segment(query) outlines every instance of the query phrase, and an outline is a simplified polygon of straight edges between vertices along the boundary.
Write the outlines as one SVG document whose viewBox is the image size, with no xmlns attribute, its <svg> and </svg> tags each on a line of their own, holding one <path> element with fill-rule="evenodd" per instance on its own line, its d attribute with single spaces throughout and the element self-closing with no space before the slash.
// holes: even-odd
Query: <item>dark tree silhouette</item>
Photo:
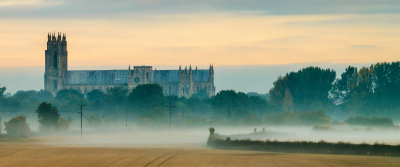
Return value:
<svg viewBox="0 0 400 167">
<path fill-rule="evenodd" d="M 87 94 L 87 98 L 89 102 L 99 102 L 103 101 L 106 97 L 106 94 L 102 92 L 102 91 L 98 89 L 95 89 L 93 90 Z"/>
<path fill-rule="evenodd" d="M 38 113 L 39 122 L 41 126 L 41 130 L 55 130 L 58 126 L 58 122 L 60 118 L 60 114 L 58 112 L 57 108 L 46 102 L 42 102 L 38 107 L 36 111 L 37 115 Z"/>
<path fill-rule="evenodd" d="M 129 102 L 135 110 L 138 110 L 143 112 L 145 111 L 147 112 L 154 108 L 159 107 L 164 108 L 165 106 L 165 99 L 161 86 L 157 84 L 143 84 L 135 87 L 129 95 L 128 100 Z"/>
<path fill-rule="evenodd" d="M 308 67 L 300 70 L 296 72 L 292 72 L 288 73 L 283 77 L 279 77 L 277 81 L 274 82 L 274 87 L 270 90 L 271 104 L 284 107 L 285 95 L 290 95 L 292 100 L 290 104 L 294 105 L 294 110 L 298 111 L 311 110 L 316 110 L 329 108 L 332 106 L 328 96 L 329 96 L 329 92 L 332 88 L 332 84 L 336 76 L 336 72 L 330 69 L 322 69 L 318 67 Z"/>
</svg>

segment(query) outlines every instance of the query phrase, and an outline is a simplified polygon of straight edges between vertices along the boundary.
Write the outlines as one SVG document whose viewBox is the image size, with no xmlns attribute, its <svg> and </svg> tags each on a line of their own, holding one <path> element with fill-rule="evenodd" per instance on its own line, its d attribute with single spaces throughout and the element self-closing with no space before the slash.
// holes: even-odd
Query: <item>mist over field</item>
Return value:
<svg viewBox="0 0 400 167">
<path fill-rule="evenodd" d="M 26 120 L 26 125 L 32 136 L 53 135 L 61 135 L 66 142 L 73 142 L 80 133 L 80 104 L 84 104 L 82 117 L 84 137 L 84 143 L 102 144 L 123 143 L 127 145 L 156 145 L 161 144 L 170 145 L 191 144 L 203 147 L 209 135 L 208 128 L 212 127 L 216 128 L 216 132 L 225 138 L 260 140 L 297 141 L 315 141 L 365 143 L 382 143 L 394 145 L 399 145 L 399 124 L 400 106 L 397 102 L 400 81 L 397 72 L 400 68 L 398 61 L 391 63 L 379 63 L 366 67 L 359 68 L 350 66 L 340 73 L 330 68 L 308 67 L 292 71 L 278 77 L 267 94 L 252 92 L 248 93 L 232 90 L 221 90 L 214 97 L 209 97 L 198 94 L 189 98 L 163 95 L 161 86 L 154 84 L 148 84 L 140 85 L 131 91 L 121 87 L 110 88 L 105 92 L 97 90 L 84 94 L 78 91 L 70 89 L 61 90 L 55 96 L 44 90 L 19 91 L 10 96 L 4 96 L 7 87 L 1 88 L 0 110 L 2 121 L 5 126 L 8 121 L 20 116 L 25 116 L 14 120 L 17 122 Z M 227 72 L 235 68 L 224 67 L 220 75 L 230 78 Z M 256 71 L 257 67 L 242 67 L 241 72 Z M 4 125 L 2 132 L 8 131 Z M 281 67 L 274 67 L 278 72 Z M 170 104 L 175 107 L 169 109 Z M 262 132 L 261 136 L 256 132 Z M 263 68 L 259 67 L 261 73 Z"/>
<path fill-rule="evenodd" d="M 225 87 L 211 95 L 200 91 L 188 97 L 168 96 L 163 93 L 163 88 L 158 84 L 139 84 L 130 90 L 126 87 L 115 86 L 103 90 L 95 89 L 85 93 L 75 89 L 62 89 L 53 94 L 45 90 L 20 90 L 12 94 L 6 94 L 7 86 L 0 87 L 0 155 L 0 164 L 7 166 L 18 164 L 25 166 L 66 166 L 266 166 L 346 166 L 363 167 L 390 166 L 397 167 L 400 161 L 400 103 L 400 62 L 378 63 L 363 67 L 347 66 L 344 71 L 312 66 L 295 69 L 279 75 L 273 80 L 271 88 L 266 84 L 260 87 L 256 85 L 269 80 L 263 67 L 245 67 L 220 70 L 220 80 L 215 82 Z M 234 75 L 243 75 L 252 73 L 237 80 Z M 277 74 L 281 67 L 275 69 Z M 232 87 L 236 89 L 223 89 Z"/>
<path fill-rule="evenodd" d="M 126 129 L 124 120 L 120 120 L 107 125 L 92 125 L 85 117 L 83 121 L 83 139 L 81 139 L 80 132 L 80 120 L 78 112 L 63 115 L 74 119 L 70 123 L 68 132 L 45 133 L 41 133 L 36 115 L 28 117 L 28 123 L 33 133 L 34 138 L 38 138 L 41 144 L 57 146 L 101 147 L 144 148 L 202 148 L 206 146 L 206 141 L 210 134 L 207 128 L 214 127 L 219 135 L 232 138 L 232 140 L 241 140 L 245 139 L 265 141 L 266 140 L 289 141 L 310 141 L 317 142 L 322 141 L 334 143 L 341 142 L 347 142 L 357 144 L 365 143 L 370 144 L 379 143 L 393 145 L 399 145 L 400 137 L 400 127 L 382 127 L 360 126 L 354 126 L 346 124 L 323 126 L 319 129 L 318 126 L 304 125 L 297 126 L 289 125 L 275 125 L 267 124 L 245 125 L 215 125 L 211 124 L 207 125 L 184 125 L 176 123 L 174 119 L 170 130 L 167 123 L 157 125 L 147 126 L 139 125 L 137 120 L 133 121 L 128 121 L 128 126 Z M 253 135 L 255 128 L 258 133 L 265 129 L 266 133 L 262 135 Z M 12 119 L 11 115 L 2 118 L 4 120 Z"/>
<path fill-rule="evenodd" d="M 152 167 L 221 167 L 390 167 L 400 167 L 400 0 L 155 0 L 0 0 L 0 167 L 125 167 L 129 166 Z"/>
</svg>

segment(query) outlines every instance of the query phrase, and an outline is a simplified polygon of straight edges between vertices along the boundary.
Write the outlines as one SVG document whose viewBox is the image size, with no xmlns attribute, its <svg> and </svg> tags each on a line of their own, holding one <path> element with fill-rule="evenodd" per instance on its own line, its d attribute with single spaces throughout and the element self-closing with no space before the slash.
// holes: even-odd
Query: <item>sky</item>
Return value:
<svg viewBox="0 0 400 167">
<path fill-rule="evenodd" d="M 206 67 L 211 63 L 216 66 L 216 78 L 220 66 L 220 78 L 227 78 L 216 83 L 217 89 L 233 88 L 242 91 L 250 91 L 267 92 L 276 77 L 297 68 L 299 64 L 305 65 L 310 64 L 337 68 L 352 64 L 366 64 L 387 61 L 400 61 L 400 0 L 394 0 L 112 0 L 0 0 L 0 84 L 8 86 L 11 90 L 26 89 L 25 85 L 17 86 L 19 82 L 10 82 L 10 80 L 22 80 L 26 74 L 31 73 L 30 69 L 44 69 L 44 54 L 48 32 L 62 32 L 67 34 L 69 61 L 69 69 L 84 68 L 99 69 L 119 67 L 126 67 L 130 65 L 148 65 L 174 67 L 191 64 Z M 264 82 L 254 82 L 260 84 L 250 86 L 243 81 L 242 77 L 261 78 Z M 282 67 L 281 71 L 274 73 L 267 70 L 273 67 Z M 43 79 L 42 71 L 38 70 L 33 77 Z M 12 73 L 22 78 L 5 77 Z M 42 82 L 33 88 L 43 88 Z"/>
</svg>

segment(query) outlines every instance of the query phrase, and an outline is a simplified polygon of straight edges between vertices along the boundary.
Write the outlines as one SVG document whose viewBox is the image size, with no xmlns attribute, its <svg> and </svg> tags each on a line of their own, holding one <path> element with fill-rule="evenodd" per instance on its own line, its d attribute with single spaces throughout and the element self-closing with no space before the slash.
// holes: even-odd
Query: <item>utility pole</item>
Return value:
<svg viewBox="0 0 400 167">
<path fill-rule="evenodd" d="M 173 105 L 169 105 L 171 104 L 167 105 L 167 106 L 169 110 L 169 133 L 171 133 L 172 119 L 172 108 L 174 108 L 177 106 Z"/>
<path fill-rule="evenodd" d="M 80 112 L 77 112 L 81 115 L 80 116 L 81 121 L 80 119 L 81 123 L 81 140 L 83 140 L 83 129 L 82 131 L 83 127 L 83 107 L 87 105 L 81 104 L 77 105 L 80 107 Z"/>
</svg>

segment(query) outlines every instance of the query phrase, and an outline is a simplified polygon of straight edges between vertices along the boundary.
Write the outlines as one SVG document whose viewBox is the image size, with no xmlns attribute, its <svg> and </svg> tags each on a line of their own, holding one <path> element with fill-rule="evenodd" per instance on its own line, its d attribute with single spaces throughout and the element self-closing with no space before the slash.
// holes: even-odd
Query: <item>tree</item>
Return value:
<svg viewBox="0 0 400 167">
<path fill-rule="evenodd" d="M 345 72 L 341 74 L 341 78 L 338 79 L 334 82 L 331 93 L 332 97 L 334 103 L 337 104 L 347 103 L 349 99 L 350 91 L 351 93 L 352 89 L 356 83 L 357 76 L 358 74 L 357 69 L 356 67 L 348 66 L 345 71 Z"/>
<path fill-rule="evenodd" d="M 239 119 L 244 116 L 248 116 L 250 114 L 256 115 L 261 114 L 262 111 L 266 108 L 267 104 L 266 100 L 256 96 L 250 97 L 243 93 L 244 92 L 239 92 L 237 93 L 233 90 L 223 90 L 219 92 L 211 99 L 211 104 L 213 109 L 215 112 L 224 114 L 230 119 Z M 251 112 L 255 112 L 256 113 L 251 113 Z"/>
<path fill-rule="evenodd" d="M 295 111 L 293 109 L 294 104 L 293 103 L 293 99 L 291 94 L 289 90 L 287 89 L 286 88 L 285 92 L 283 104 L 283 111 L 286 112 L 291 112 Z"/>
<path fill-rule="evenodd" d="M 329 92 L 332 88 L 332 84 L 336 76 L 336 72 L 330 69 L 322 69 L 318 67 L 308 67 L 300 70 L 296 72 L 292 72 L 288 73 L 283 77 L 279 77 L 277 81 L 274 82 L 274 86 L 269 92 L 271 100 L 271 104 L 277 106 L 282 106 L 284 102 L 285 98 L 286 90 L 289 90 L 291 95 L 294 106 L 294 110 L 302 111 L 307 110 L 316 110 L 333 106 L 329 98 Z"/>
<path fill-rule="evenodd" d="M 58 92 L 55 98 L 55 101 L 61 112 L 69 111 L 74 108 L 76 107 L 76 105 L 84 103 L 84 96 L 79 91 L 72 89 L 63 89 Z"/>
<path fill-rule="evenodd" d="M 87 94 L 87 98 L 89 102 L 95 103 L 96 102 L 100 102 L 104 100 L 106 96 L 105 95 L 102 91 L 98 89 L 95 89 L 93 90 Z"/>
<path fill-rule="evenodd" d="M 373 68 L 373 82 L 374 86 L 373 99 L 376 109 L 381 111 L 379 112 L 387 112 L 382 114 L 390 116 L 395 112 L 396 114 L 400 114 L 399 110 L 400 108 L 400 63 L 398 60 L 397 62 L 387 63 L 377 63 L 369 68 Z"/>
<path fill-rule="evenodd" d="M 110 107 L 110 104 L 113 105 L 112 102 L 108 101 L 107 99 L 107 95 L 100 90 L 99 89 L 95 89 L 93 90 L 87 94 L 87 97 L 89 109 L 92 109 L 97 111 L 106 110 L 107 110 L 107 107 Z"/>
<path fill-rule="evenodd" d="M 118 110 L 118 108 L 123 106 L 126 103 L 128 91 L 126 88 L 122 87 L 113 87 L 108 89 L 107 92 L 108 99 L 111 104 L 115 110 Z"/>
<path fill-rule="evenodd" d="M 142 111 L 142 112 L 146 111 L 146 112 L 154 108 L 159 107 L 163 108 L 165 105 L 165 99 L 161 86 L 157 84 L 143 84 L 135 87 L 129 95 L 128 99 L 130 104 L 137 110 Z"/>
<path fill-rule="evenodd" d="M 0 98 L 4 96 L 4 93 L 6 89 L 6 87 L 0 87 Z"/>
<path fill-rule="evenodd" d="M 5 122 L 5 129 L 10 136 L 20 138 L 26 138 L 28 137 L 30 133 L 30 129 L 29 126 L 26 121 L 26 117 L 24 116 L 18 116 L 13 118 L 7 122 Z"/>
<path fill-rule="evenodd" d="M 373 109 L 373 103 L 372 99 L 374 90 L 373 77 L 373 69 L 364 67 L 358 71 L 356 81 L 351 87 L 350 95 L 348 102 L 344 104 L 347 111 L 354 112 L 363 111 L 365 115 L 369 115 Z"/>
<path fill-rule="evenodd" d="M 40 125 L 42 130 L 55 130 L 58 126 L 58 122 L 60 118 L 60 114 L 58 112 L 57 108 L 46 102 L 41 102 L 43 103 L 40 103 L 36 111 L 36 112 L 38 115 Z"/>
<path fill-rule="evenodd" d="M 355 67 L 350 67 L 342 74 L 340 79 L 336 80 L 332 90 L 333 98 L 331 98 L 345 110 L 352 114 L 371 115 L 375 115 L 394 116 L 398 116 L 400 107 L 399 100 L 400 102 L 400 62 L 394 62 L 390 63 L 379 63 L 372 65 L 369 67 L 364 67 L 357 71 Z"/>
<path fill-rule="evenodd" d="M 50 101 L 54 98 L 53 97 L 50 92 L 42 90 L 38 91 L 33 90 L 29 90 L 27 91 L 19 91 L 12 96 L 12 98 L 19 102 L 23 111 L 29 111 L 39 105 L 40 102 L 46 101 Z"/>
<path fill-rule="evenodd" d="M 212 105 L 215 111 L 226 113 L 226 116 L 229 118 L 233 117 L 232 116 L 232 111 L 235 107 L 236 106 L 235 102 L 234 98 L 235 99 L 237 95 L 235 91 L 233 90 L 223 90 L 219 92 L 212 98 Z"/>
<path fill-rule="evenodd" d="M 56 100 L 61 101 L 67 101 L 79 99 L 83 97 L 83 96 L 79 91 L 72 89 L 65 89 L 58 91 L 58 92 L 56 96 Z"/>
<path fill-rule="evenodd" d="M 268 105 L 267 100 L 265 99 L 261 96 L 249 96 L 250 106 L 251 111 L 255 112 L 256 115 L 260 116 L 260 118 L 263 118 L 263 112 L 267 109 Z"/>
</svg>

